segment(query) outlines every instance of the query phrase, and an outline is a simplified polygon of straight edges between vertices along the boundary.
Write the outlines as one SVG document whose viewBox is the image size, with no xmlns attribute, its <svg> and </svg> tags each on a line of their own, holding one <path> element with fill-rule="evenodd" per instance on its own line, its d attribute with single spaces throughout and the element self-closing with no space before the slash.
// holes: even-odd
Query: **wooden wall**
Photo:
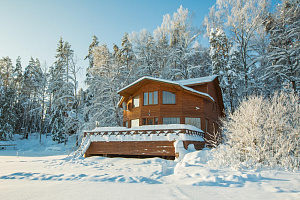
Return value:
<svg viewBox="0 0 300 200">
<path fill-rule="evenodd" d="M 159 124 L 163 124 L 163 117 L 179 117 L 181 125 L 185 123 L 185 117 L 201 117 L 201 127 L 204 132 L 205 130 L 205 119 L 209 120 L 209 126 L 208 131 L 211 132 L 213 128 L 212 127 L 213 122 L 217 122 L 219 117 L 221 116 L 221 109 L 218 103 L 218 96 L 213 82 L 206 83 L 199 86 L 191 87 L 202 92 L 206 92 L 216 100 L 216 103 L 209 100 L 195 95 L 187 92 L 173 85 L 152 81 L 141 87 L 130 97 L 127 103 L 129 106 L 129 110 L 123 111 L 123 121 L 129 121 L 135 119 L 140 119 L 140 125 L 142 125 L 142 118 L 157 117 L 159 122 Z M 158 105 L 143 105 L 143 92 L 152 92 L 154 91 L 158 91 Z M 162 95 L 163 91 L 167 91 L 172 92 L 176 94 L 176 104 L 166 105 L 162 104 Z M 139 95 L 140 99 L 139 107 L 135 108 L 131 108 L 132 102 L 132 98 L 137 95 Z"/>
<path fill-rule="evenodd" d="M 92 142 L 85 154 L 85 157 L 88 157 L 92 155 L 104 155 L 108 154 L 113 155 L 132 155 L 139 156 L 137 155 L 158 156 L 175 156 L 175 152 L 174 141 L 126 141 L 122 142 L 116 141 L 107 142 L 103 141 L 105 142 Z"/>
<path fill-rule="evenodd" d="M 109 142 L 102 141 L 100 142 L 91 142 L 89 147 L 85 154 L 85 158 L 86 157 L 97 155 L 101 155 L 124 156 L 143 156 L 164 157 L 174 157 L 179 155 L 175 153 L 174 141 L 125 141 L 121 142 L 117 141 L 113 141 Z M 200 150 L 204 148 L 206 142 L 196 141 L 183 141 L 184 148 L 187 149 L 189 144 L 194 144 L 195 150 Z"/>
</svg>

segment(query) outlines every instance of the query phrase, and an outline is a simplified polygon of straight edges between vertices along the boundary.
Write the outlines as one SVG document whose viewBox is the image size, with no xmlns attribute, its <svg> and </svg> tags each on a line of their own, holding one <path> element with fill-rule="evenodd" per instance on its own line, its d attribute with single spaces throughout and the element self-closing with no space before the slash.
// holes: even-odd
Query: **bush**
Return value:
<svg viewBox="0 0 300 200">
<path fill-rule="evenodd" d="M 213 165 L 223 165 L 237 167 L 258 168 L 264 166 L 268 166 L 272 168 L 279 167 L 283 167 L 290 170 L 299 169 L 300 163 L 300 152 L 299 154 L 300 138 L 299 134 L 300 130 L 300 112 L 299 97 L 292 94 L 282 93 L 276 93 L 272 98 L 266 99 L 261 96 L 252 96 L 242 102 L 236 111 L 228 116 L 222 123 L 222 130 L 224 137 L 224 143 L 212 150 L 214 157 L 210 164 Z"/>
</svg>

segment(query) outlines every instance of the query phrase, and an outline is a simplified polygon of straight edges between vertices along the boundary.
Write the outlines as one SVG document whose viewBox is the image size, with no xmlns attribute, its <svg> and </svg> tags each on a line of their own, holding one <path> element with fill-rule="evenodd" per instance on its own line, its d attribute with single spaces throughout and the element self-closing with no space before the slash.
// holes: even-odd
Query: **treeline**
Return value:
<svg viewBox="0 0 300 200">
<path fill-rule="evenodd" d="M 222 90 L 226 111 L 231 113 L 235 110 L 242 99 L 252 94 L 259 94 L 270 96 L 277 90 L 290 90 L 299 93 L 300 68 L 299 63 L 300 48 L 299 0 L 286 0 L 270 13 L 269 1 L 253 0 L 248 1 L 232 0 L 223 0 L 216 3 L 211 9 L 204 22 L 206 32 L 197 29 L 193 24 L 192 18 L 187 9 L 181 7 L 172 15 L 164 15 L 162 24 L 152 33 L 146 30 L 130 33 L 125 33 L 121 41 L 121 46 L 113 45 L 112 52 L 105 44 L 101 44 L 95 35 L 88 49 L 88 54 L 85 59 L 89 60 L 86 77 L 87 90 L 79 92 L 76 77 L 78 70 L 72 49 L 68 42 L 59 41 L 55 62 L 48 70 L 42 67 L 38 60 L 32 60 L 22 73 L 19 60 L 14 68 L 9 58 L 3 58 L 0 63 L 1 71 L 1 91 L 2 91 L 0 135 L 1 139 L 8 139 L 12 133 L 19 133 L 38 132 L 42 133 L 51 132 L 54 140 L 61 142 L 65 141 L 68 134 L 76 133 L 83 129 L 90 129 L 95 127 L 95 121 L 99 121 L 100 126 L 122 126 L 122 111 L 117 107 L 120 98 L 117 94 L 118 90 L 143 76 L 150 76 L 173 80 L 193 78 L 211 75 L 218 75 Z M 198 42 L 200 37 L 205 34 L 209 37 L 210 47 L 205 47 Z"/>
<path fill-rule="evenodd" d="M 12 66 L 12 62 L 9 57 L 5 57 L 0 60 L 0 113 L 0 140 L 7 140 L 11 139 L 13 134 L 23 134 L 26 139 L 30 133 L 36 132 L 42 134 L 47 133 L 51 133 L 54 140 L 60 142 L 66 142 L 68 134 L 72 134 L 76 133 L 81 123 L 79 112 L 82 107 L 80 103 L 80 95 L 83 91 L 78 91 L 77 76 L 78 69 L 71 45 L 67 42 L 65 42 L 60 38 L 58 45 L 55 63 L 49 68 L 45 65 L 41 65 L 40 60 L 31 58 L 24 71 L 22 69 L 20 56 L 16 61 L 16 65 Z"/>
</svg>

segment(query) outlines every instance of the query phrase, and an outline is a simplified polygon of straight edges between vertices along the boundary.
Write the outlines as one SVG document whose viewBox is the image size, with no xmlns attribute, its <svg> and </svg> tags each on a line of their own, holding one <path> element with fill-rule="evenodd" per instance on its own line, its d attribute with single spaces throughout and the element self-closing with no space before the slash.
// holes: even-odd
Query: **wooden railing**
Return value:
<svg viewBox="0 0 300 200">
<path fill-rule="evenodd" d="M 169 134 L 177 134 L 175 135 L 183 134 L 195 136 L 199 136 L 204 138 L 204 133 L 198 131 L 186 129 L 161 129 L 159 130 L 139 130 L 121 131 L 117 131 L 119 130 L 113 131 L 103 131 L 99 130 L 95 131 L 85 131 L 84 133 L 84 137 L 88 135 L 93 135 L 98 136 L 96 135 L 104 136 L 108 136 L 115 135 L 113 136 L 122 135 L 146 135 L 150 136 L 152 134 L 156 134 L 157 136 L 162 135 L 168 136 L 166 135 Z"/>
</svg>

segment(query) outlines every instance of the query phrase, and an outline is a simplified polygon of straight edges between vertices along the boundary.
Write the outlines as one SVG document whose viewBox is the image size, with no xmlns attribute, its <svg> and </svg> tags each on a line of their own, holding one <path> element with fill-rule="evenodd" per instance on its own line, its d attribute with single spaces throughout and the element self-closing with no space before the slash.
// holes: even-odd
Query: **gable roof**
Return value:
<svg viewBox="0 0 300 200">
<path fill-rule="evenodd" d="M 212 82 L 217 76 L 213 75 L 215 76 L 210 76 L 198 78 L 186 79 L 187 80 L 172 81 L 164 79 L 157 78 L 146 76 L 139 79 L 125 87 L 119 90 L 118 93 L 121 93 L 127 89 L 145 80 L 150 80 L 160 82 L 167 83 L 180 86 L 183 88 L 186 88 L 183 86 L 188 86 L 201 84 L 203 83 Z M 207 95 L 214 101 L 214 99 L 210 96 L 208 94 L 204 93 L 194 90 L 195 92 L 200 93 Z M 189 91 L 193 90 L 192 88 L 188 88 Z"/>
<path fill-rule="evenodd" d="M 118 104 L 121 107 L 122 102 L 126 99 L 124 98 L 132 95 L 133 93 L 144 85 L 148 83 L 153 81 L 173 85 L 179 89 L 180 89 L 198 96 L 202 96 L 202 97 L 214 102 L 215 102 L 214 98 L 209 95 L 209 94 L 202 92 L 196 90 L 189 87 L 188 86 L 200 85 L 205 83 L 214 81 L 217 77 L 218 76 L 210 76 L 198 78 L 188 79 L 186 80 L 172 81 L 164 79 L 157 78 L 145 76 L 139 79 L 125 87 L 119 90 L 118 92 L 122 97 Z"/>
</svg>

